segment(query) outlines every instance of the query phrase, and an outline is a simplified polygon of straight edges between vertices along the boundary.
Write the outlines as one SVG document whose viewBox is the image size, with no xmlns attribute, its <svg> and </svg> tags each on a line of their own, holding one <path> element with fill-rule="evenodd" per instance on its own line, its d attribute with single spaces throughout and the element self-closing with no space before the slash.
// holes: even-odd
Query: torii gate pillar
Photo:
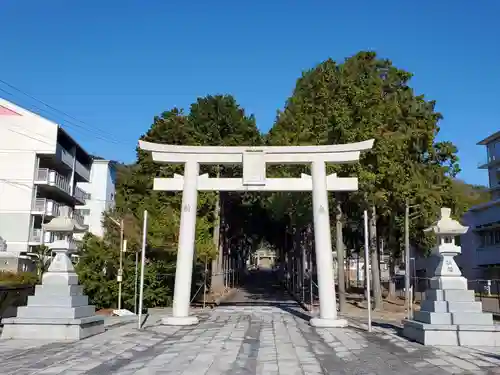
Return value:
<svg viewBox="0 0 500 375">
<path fill-rule="evenodd" d="M 173 312 L 172 317 L 167 317 L 162 320 L 162 323 L 168 325 L 193 325 L 198 323 L 198 317 L 189 315 L 190 298 L 196 228 L 197 198 L 198 192 L 197 185 L 197 181 L 199 173 L 199 163 L 196 161 L 189 161 L 185 163 L 182 205 L 176 269 L 174 289 Z"/>
<path fill-rule="evenodd" d="M 347 326 L 347 321 L 337 318 L 337 312 L 335 290 L 335 283 L 333 265 L 333 260 L 329 214 L 328 195 L 326 179 L 326 167 L 324 162 L 320 161 L 313 161 L 311 166 L 312 184 L 313 216 L 315 243 L 319 298 L 320 304 L 320 317 L 311 319 L 310 324 L 314 326 L 322 327 L 343 327 Z"/>
<path fill-rule="evenodd" d="M 312 191 L 315 241 L 315 251 L 317 260 L 318 282 L 320 309 L 319 316 L 311 319 L 310 324 L 319 327 L 347 327 L 347 320 L 337 318 L 336 301 L 328 201 L 328 191 L 356 191 L 358 187 L 357 177 L 337 178 L 336 174 L 326 175 L 326 163 L 346 163 L 359 161 L 360 152 L 373 148 L 373 140 L 363 142 L 341 145 L 316 146 L 252 147 L 181 146 L 151 143 L 140 141 L 139 145 L 142 150 L 151 151 L 154 161 L 185 165 L 184 176 L 176 175 L 172 178 L 155 178 L 154 190 L 183 191 L 181 218 L 174 292 L 173 315 L 163 319 L 162 323 L 168 325 L 192 325 L 198 323 L 198 318 L 189 314 L 190 296 L 195 245 L 197 198 L 197 191 Z M 266 178 L 266 164 L 311 164 L 311 175 L 303 175 L 299 178 Z M 243 178 L 211 178 L 207 175 L 199 175 L 199 164 L 243 164 Z"/>
</svg>

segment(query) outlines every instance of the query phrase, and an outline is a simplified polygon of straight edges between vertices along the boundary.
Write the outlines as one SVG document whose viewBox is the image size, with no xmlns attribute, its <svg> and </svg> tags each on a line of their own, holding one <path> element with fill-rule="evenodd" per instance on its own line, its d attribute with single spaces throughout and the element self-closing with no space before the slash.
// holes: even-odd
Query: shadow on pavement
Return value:
<svg viewBox="0 0 500 375">
<path fill-rule="evenodd" d="M 278 278 L 276 272 L 269 270 L 256 270 L 250 272 L 245 278 L 237 293 L 229 299 L 220 303 L 221 307 L 247 306 L 262 307 L 275 307 L 307 321 L 310 317 L 283 287 Z"/>
</svg>

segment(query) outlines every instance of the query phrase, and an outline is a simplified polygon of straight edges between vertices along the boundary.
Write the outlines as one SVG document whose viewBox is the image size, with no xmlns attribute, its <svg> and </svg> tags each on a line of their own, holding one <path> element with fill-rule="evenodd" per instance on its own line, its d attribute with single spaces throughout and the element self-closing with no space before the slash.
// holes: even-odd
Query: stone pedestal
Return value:
<svg viewBox="0 0 500 375">
<path fill-rule="evenodd" d="M 407 337 L 425 345 L 460 346 L 500 346 L 500 327 L 495 325 L 491 313 L 482 313 L 482 302 L 476 302 L 474 291 L 463 289 L 435 289 L 426 292 L 426 298 L 421 304 L 421 310 L 414 313 L 414 320 L 404 320 L 403 334 Z"/>
<path fill-rule="evenodd" d="M 434 254 L 441 258 L 435 272 L 435 276 L 430 280 L 430 290 L 426 291 L 426 299 L 422 301 L 420 311 L 414 313 L 413 320 L 404 320 L 403 335 L 424 345 L 457 346 L 500 346 L 500 327 L 494 324 L 492 314 L 482 312 L 482 303 L 475 301 L 475 292 L 467 289 L 467 280 L 463 277 L 453 258 L 456 254 L 460 253 L 461 248 L 455 244 L 453 235 L 464 233 L 468 229 L 450 218 L 449 209 L 442 209 L 442 217 L 431 229 L 435 231 L 439 243 L 433 250 Z"/>
<path fill-rule="evenodd" d="M 43 276 L 41 285 L 36 285 L 34 296 L 29 296 L 27 306 L 19 307 L 16 318 L 3 319 L 4 326 L 1 337 L 3 339 L 42 339 L 59 341 L 64 340 L 79 340 L 89 336 L 104 332 L 104 317 L 96 316 L 94 306 L 88 304 L 88 297 L 83 294 L 83 287 L 78 284 L 78 279 L 71 262 L 65 250 L 55 250 L 57 253 L 48 270 Z"/>
</svg>

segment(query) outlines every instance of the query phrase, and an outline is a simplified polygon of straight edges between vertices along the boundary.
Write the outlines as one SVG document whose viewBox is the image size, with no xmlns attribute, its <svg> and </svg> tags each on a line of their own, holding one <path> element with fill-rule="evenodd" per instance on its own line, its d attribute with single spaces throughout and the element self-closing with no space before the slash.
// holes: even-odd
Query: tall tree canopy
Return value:
<svg viewBox="0 0 500 375">
<path fill-rule="evenodd" d="M 436 140 L 442 115 L 435 110 L 436 103 L 415 92 L 410 85 L 412 74 L 394 66 L 390 60 L 380 58 L 373 52 L 361 52 L 339 63 L 329 59 L 302 74 L 270 131 L 264 136 L 259 133 L 254 116 L 246 113 L 231 95 L 218 95 L 199 98 L 190 106 L 189 113 L 175 107 L 154 118 L 153 123 L 141 139 L 151 142 L 184 145 L 234 146 L 239 145 L 318 145 L 347 143 L 375 139 L 374 148 L 363 154 L 359 163 L 348 165 L 330 165 L 327 172 L 359 177 L 359 192 L 331 195 L 332 233 L 351 251 L 359 251 L 362 245 L 362 211 L 368 208 L 372 215 L 371 246 L 373 259 L 377 259 L 379 243 L 383 240 L 394 259 L 399 259 L 403 240 L 403 215 L 406 200 L 415 208 L 411 223 L 411 244 L 422 251 L 429 249 L 429 239 L 423 235 L 422 229 L 435 219 L 440 207 L 445 205 L 453 208 L 454 214 L 458 216 L 471 205 L 488 197 L 483 191 L 453 180 L 459 171 L 456 147 L 450 142 Z M 116 297 L 102 298 L 103 289 L 114 291 L 118 255 L 119 229 L 110 218 L 123 219 L 130 251 L 137 251 L 140 247 L 142 212 L 148 209 L 150 220 L 148 231 L 148 256 L 150 275 L 148 286 L 149 306 L 166 304 L 171 300 L 172 280 L 153 275 L 174 273 L 179 228 L 181 197 L 179 193 L 153 191 L 152 186 L 154 177 L 171 177 L 175 173 L 183 173 L 181 166 L 154 163 L 150 153 L 138 149 L 136 164 L 118 166 L 115 210 L 106 214 L 104 222 L 108 232 L 103 240 L 89 236 L 85 241 L 79 266 L 85 288 L 95 303 L 101 306 L 110 305 Z M 216 267 L 221 253 L 230 249 L 248 255 L 262 240 L 285 252 L 312 244 L 311 193 L 273 193 L 199 193 L 196 233 L 196 252 L 198 261 L 215 260 L 211 267 Z M 268 167 L 268 176 L 299 177 L 301 173 L 310 173 L 307 166 Z M 241 177 L 241 167 L 227 166 L 204 166 L 202 172 L 221 177 Z M 132 285 L 132 259 L 126 256 L 125 285 Z M 130 292 L 125 291 L 126 299 L 130 307 Z"/>
</svg>

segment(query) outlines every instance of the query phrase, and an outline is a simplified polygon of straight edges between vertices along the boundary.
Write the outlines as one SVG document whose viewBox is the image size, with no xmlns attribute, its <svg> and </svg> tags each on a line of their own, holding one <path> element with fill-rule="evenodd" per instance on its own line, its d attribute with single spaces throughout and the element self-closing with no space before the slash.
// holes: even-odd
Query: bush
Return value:
<svg viewBox="0 0 500 375">
<path fill-rule="evenodd" d="M 38 284 L 39 280 L 38 276 L 34 273 L 30 272 L 23 272 L 17 273 L 4 271 L 0 271 L 0 285 L 4 286 L 27 285 L 33 285 Z"/>
</svg>

